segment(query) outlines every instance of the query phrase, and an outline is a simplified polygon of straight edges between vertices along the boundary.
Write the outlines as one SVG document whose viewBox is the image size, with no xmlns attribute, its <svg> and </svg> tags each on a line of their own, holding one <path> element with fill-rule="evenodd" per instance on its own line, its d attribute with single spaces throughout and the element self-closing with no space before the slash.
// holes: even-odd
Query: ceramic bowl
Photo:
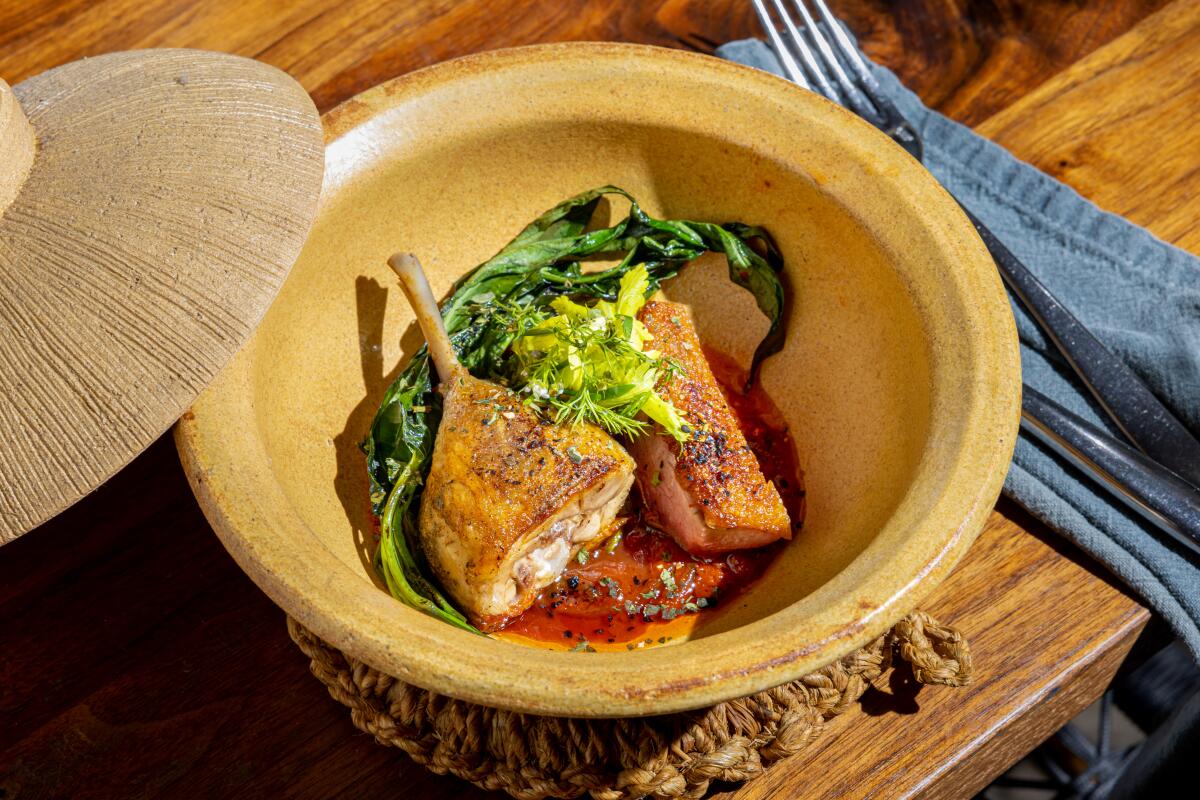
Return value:
<svg viewBox="0 0 1200 800">
<path fill-rule="evenodd" d="M 617 44 L 568 44 L 492 52 L 430 67 L 369 90 L 326 114 L 326 174 L 318 217 L 298 263 L 253 338 L 177 427 L 177 442 L 196 495 L 227 549 L 272 599 L 327 642 L 402 680 L 465 700 L 534 713 L 575 716 L 647 715 L 701 707 L 785 682 L 825 665 L 881 634 L 928 595 L 971 544 L 1000 492 L 1018 425 L 1020 381 L 1015 327 L 997 272 L 967 219 L 933 178 L 889 139 L 841 108 L 768 74 L 691 53 Z M 505 244 L 525 223 L 567 196 L 608 182 L 625 187 L 657 216 L 762 224 L 774 234 L 783 252 L 792 296 L 786 349 L 768 361 L 761 379 L 790 425 L 806 477 L 808 514 L 803 529 L 755 588 L 678 644 L 617 653 L 554 652 L 474 636 L 411 610 L 382 591 L 369 562 L 374 540 L 363 458 L 358 448 L 385 388 L 422 339 L 384 258 L 400 248 L 420 255 L 438 292 Z M 745 359 L 766 325 L 745 293 L 727 284 L 721 261 L 702 259 L 669 287 L 668 294 L 692 304 L 705 342 Z"/>
</svg>

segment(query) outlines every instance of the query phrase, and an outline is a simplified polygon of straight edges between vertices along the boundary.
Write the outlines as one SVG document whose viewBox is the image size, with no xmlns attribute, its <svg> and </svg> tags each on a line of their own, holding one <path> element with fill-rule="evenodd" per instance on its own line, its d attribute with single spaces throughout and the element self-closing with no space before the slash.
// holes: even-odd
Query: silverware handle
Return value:
<svg viewBox="0 0 1200 800">
<path fill-rule="evenodd" d="M 1025 266 L 987 227 L 964 206 L 964 210 L 992 255 L 1005 281 L 1123 433 L 1146 454 L 1195 486 L 1200 486 L 1200 443 L 1176 417 L 1163 405 L 1125 362 L 1110 352 Z"/>
<path fill-rule="evenodd" d="M 1101 487 L 1200 556 L 1200 491 L 1139 451 L 1109 435 L 1026 385 L 1023 389 L 1022 429 L 1067 459 L 1082 470 Z"/>
</svg>

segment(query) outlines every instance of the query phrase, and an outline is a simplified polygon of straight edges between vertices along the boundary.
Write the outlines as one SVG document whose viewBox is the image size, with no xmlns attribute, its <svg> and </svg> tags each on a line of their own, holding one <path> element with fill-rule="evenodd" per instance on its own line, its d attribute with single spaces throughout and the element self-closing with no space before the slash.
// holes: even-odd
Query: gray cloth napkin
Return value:
<svg viewBox="0 0 1200 800">
<path fill-rule="evenodd" d="M 889 71 L 875 65 L 874 73 L 891 99 L 919 131 L 925 142 L 925 163 L 934 176 L 976 214 L 1109 348 L 1121 356 L 1194 432 L 1200 430 L 1200 260 L 1115 215 L 1103 211 L 1071 189 L 961 125 L 928 108 Z M 1200 662 L 1200 560 L 1157 532 L 1035 441 L 1021 436 L 1003 491 L 1036 516 L 1109 568 L 1164 617 Z M 1088 420 L 1117 433 L 1024 310 L 1014 303 L 1025 382 Z M 718 56 L 781 75 L 780 65 L 767 45 L 757 39 L 732 42 L 716 50 Z"/>
</svg>

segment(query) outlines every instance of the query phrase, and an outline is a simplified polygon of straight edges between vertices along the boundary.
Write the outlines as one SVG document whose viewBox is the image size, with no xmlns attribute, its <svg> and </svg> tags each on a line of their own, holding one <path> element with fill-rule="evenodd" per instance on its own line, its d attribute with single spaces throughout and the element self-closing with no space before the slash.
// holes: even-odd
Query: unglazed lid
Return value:
<svg viewBox="0 0 1200 800">
<path fill-rule="evenodd" d="M 144 50 L 109 54 L 63 65 L 10 88 L 0 80 L 0 544 L 13 540 L 95 489 L 150 444 L 180 416 L 254 330 L 298 256 L 316 212 L 323 172 L 323 141 L 318 113 L 304 89 L 284 72 L 247 58 L 194 50 Z"/>
</svg>

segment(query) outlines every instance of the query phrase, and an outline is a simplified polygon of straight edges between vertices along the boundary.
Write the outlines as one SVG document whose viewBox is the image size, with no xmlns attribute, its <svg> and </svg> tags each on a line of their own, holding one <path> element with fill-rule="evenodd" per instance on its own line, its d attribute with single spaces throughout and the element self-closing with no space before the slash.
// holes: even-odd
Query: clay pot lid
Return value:
<svg viewBox="0 0 1200 800">
<path fill-rule="evenodd" d="M 181 415 L 255 329 L 299 253 L 316 212 L 324 165 L 320 120 L 308 93 L 283 71 L 246 58 L 194 50 L 147 50 L 109 54 L 63 65 L 10 88 L 0 80 L 0 544 L 10 541 L 82 498 L 147 447 Z"/>
</svg>

